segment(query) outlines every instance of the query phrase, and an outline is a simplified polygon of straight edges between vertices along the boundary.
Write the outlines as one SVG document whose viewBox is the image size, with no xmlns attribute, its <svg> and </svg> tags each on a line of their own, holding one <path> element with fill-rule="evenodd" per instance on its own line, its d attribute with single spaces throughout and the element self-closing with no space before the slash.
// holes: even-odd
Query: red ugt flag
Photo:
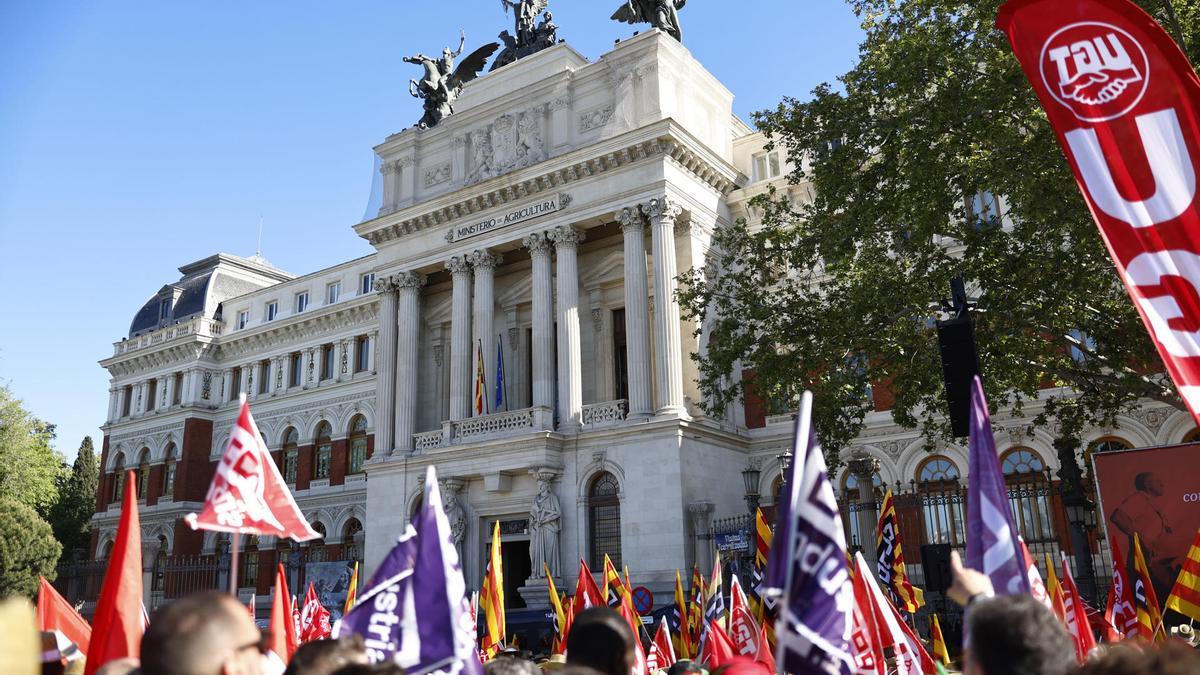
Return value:
<svg viewBox="0 0 1200 675">
<path fill-rule="evenodd" d="M 188 515 L 185 519 L 192 528 L 224 532 L 277 536 L 303 541 L 319 538 L 319 534 L 311 528 L 301 513 L 261 438 L 243 394 L 239 418 L 232 430 L 229 443 L 218 465 L 201 513 Z"/>
<path fill-rule="evenodd" d="M 1007 35 L 1019 62 L 1042 103 L 1120 275 L 1186 405 L 1200 423 L 1200 210 L 1196 202 L 1196 158 L 1200 156 L 1200 83 L 1182 51 L 1150 16 L 1128 0 L 1011 0 L 1001 8 L 996 23 Z"/>
</svg>

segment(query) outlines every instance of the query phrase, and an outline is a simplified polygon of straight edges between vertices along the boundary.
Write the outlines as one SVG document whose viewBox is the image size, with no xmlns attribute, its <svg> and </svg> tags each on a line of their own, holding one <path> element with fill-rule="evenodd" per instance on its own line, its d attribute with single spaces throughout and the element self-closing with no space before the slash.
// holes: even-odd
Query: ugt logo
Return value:
<svg viewBox="0 0 1200 675">
<path fill-rule="evenodd" d="M 1142 47 L 1125 31 L 1109 24 L 1094 22 L 1080 22 L 1061 28 L 1050 37 L 1043 46 L 1040 65 L 1043 82 L 1050 94 L 1083 122 L 1103 122 L 1122 116 L 1131 110 L 1142 99 L 1148 84 L 1148 60 Z"/>
</svg>

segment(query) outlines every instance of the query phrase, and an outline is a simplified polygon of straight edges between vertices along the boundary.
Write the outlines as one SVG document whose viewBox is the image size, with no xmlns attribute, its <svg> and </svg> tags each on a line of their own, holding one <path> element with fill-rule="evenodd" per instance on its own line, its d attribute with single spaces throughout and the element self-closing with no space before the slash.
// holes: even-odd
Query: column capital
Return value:
<svg viewBox="0 0 1200 675">
<path fill-rule="evenodd" d="M 652 220 L 664 219 L 668 221 L 674 221 L 682 212 L 682 207 L 677 203 L 665 197 L 651 199 L 647 204 L 640 205 L 640 209 L 644 215 Z"/>
<path fill-rule="evenodd" d="M 549 255 L 551 251 L 552 243 L 546 232 L 535 232 L 525 237 L 522 241 L 522 245 L 531 252 L 531 256 L 535 257 L 545 255 Z"/>
<path fill-rule="evenodd" d="M 641 205 L 634 205 L 636 206 L 623 208 L 617 214 L 617 219 L 623 232 L 634 231 L 643 231 L 645 225 L 641 211 Z"/>
<path fill-rule="evenodd" d="M 584 241 L 585 237 L 583 232 L 570 226 L 558 226 L 547 232 L 547 236 L 555 245 L 557 249 L 568 248 L 575 248 Z"/>
<path fill-rule="evenodd" d="M 501 260 L 500 256 L 491 252 L 486 249 L 480 249 L 472 252 L 467 256 L 472 266 L 477 270 L 485 269 L 490 270 L 494 270 Z"/>
<path fill-rule="evenodd" d="M 397 290 L 396 277 L 394 276 L 382 276 L 384 277 L 377 278 L 374 283 L 374 290 L 382 293 L 391 292 Z"/>
<path fill-rule="evenodd" d="M 471 272 L 471 263 L 468 256 L 452 256 L 445 264 L 445 268 L 454 275 L 467 274 Z"/>
<path fill-rule="evenodd" d="M 417 272 L 410 271 L 406 272 L 401 272 L 391 277 L 396 288 L 401 290 L 410 289 L 416 289 L 424 286 L 427 280 L 425 276 Z"/>
</svg>

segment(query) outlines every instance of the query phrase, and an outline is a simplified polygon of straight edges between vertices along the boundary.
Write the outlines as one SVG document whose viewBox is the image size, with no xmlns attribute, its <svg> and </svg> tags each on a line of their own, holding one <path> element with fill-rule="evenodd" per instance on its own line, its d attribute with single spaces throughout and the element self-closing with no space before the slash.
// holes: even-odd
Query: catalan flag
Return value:
<svg viewBox="0 0 1200 675">
<path fill-rule="evenodd" d="M 485 634 L 481 642 L 481 650 L 487 659 L 493 658 L 502 650 L 506 631 L 504 605 L 504 595 L 500 539 L 500 525 L 498 519 L 494 526 L 490 551 L 481 592 L 481 597 L 485 618 Z"/>
<path fill-rule="evenodd" d="M 930 637 L 932 645 L 933 656 L 943 665 L 949 666 L 950 662 L 950 658 L 944 636 L 941 629 L 939 620 L 936 614 L 930 614 Z"/>
<path fill-rule="evenodd" d="M 1165 604 L 1165 608 L 1174 610 L 1194 620 L 1200 620 L 1200 530 L 1198 530 L 1172 590 Z"/>
<path fill-rule="evenodd" d="M 478 341 L 477 347 L 476 372 L 474 387 L 474 410 L 476 415 L 482 415 L 486 413 L 487 398 L 485 394 L 487 388 L 484 363 L 484 358 L 481 341 Z"/>
<path fill-rule="evenodd" d="M 359 568 L 359 563 L 355 560 L 352 576 L 350 581 L 344 606 L 343 614 L 348 614 L 355 603 L 357 598 L 357 591 Z"/>
<path fill-rule="evenodd" d="M 619 607 L 625 594 L 624 584 L 621 577 L 608 555 L 606 554 L 604 560 L 604 568 L 603 593 L 607 606 L 615 608 Z"/>
<path fill-rule="evenodd" d="M 694 564 L 693 568 L 691 586 L 691 595 L 689 607 L 689 626 L 692 632 L 691 637 L 692 645 L 696 646 L 695 652 L 698 657 L 698 649 L 699 637 L 703 631 L 704 617 L 703 619 L 704 602 L 706 595 L 705 582 L 699 571 L 698 565 Z"/>
<path fill-rule="evenodd" d="M 680 572 L 677 568 L 675 587 L 675 604 L 673 619 L 676 629 L 674 638 L 676 651 L 681 659 L 690 659 L 692 652 L 690 624 L 690 614 L 687 601 L 682 584 Z"/>
<path fill-rule="evenodd" d="M 756 533 L 756 543 L 752 582 L 750 590 L 750 601 L 755 618 L 763 629 L 772 648 L 775 642 L 775 633 L 774 626 L 776 615 L 775 600 L 764 593 L 763 586 L 769 552 L 773 542 L 773 532 L 760 509 L 756 509 L 755 525 Z"/>
<path fill-rule="evenodd" d="M 1139 535 L 1134 533 L 1134 553 L 1133 596 L 1140 636 L 1149 638 L 1150 642 L 1161 642 L 1166 638 L 1162 623 L 1161 611 L 1155 593 L 1142 550 Z"/>
<path fill-rule="evenodd" d="M 885 494 L 876 530 L 877 570 L 881 584 L 887 590 L 898 610 L 913 614 L 924 604 L 923 590 L 913 586 L 907 577 L 906 567 L 901 545 L 898 521 L 892 492 L 888 490 Z"/>
<path fill-rule="evenodd" d="M 566 616 L 551 573 L 548 567 L 544 562 L 544 570 L 548 583 L 548 590 L 551 606 L 554 612 L 553 621 L 554 636 L 552 646 L 552 654 L 562 654 L 565 650 Z"/>
</svg>

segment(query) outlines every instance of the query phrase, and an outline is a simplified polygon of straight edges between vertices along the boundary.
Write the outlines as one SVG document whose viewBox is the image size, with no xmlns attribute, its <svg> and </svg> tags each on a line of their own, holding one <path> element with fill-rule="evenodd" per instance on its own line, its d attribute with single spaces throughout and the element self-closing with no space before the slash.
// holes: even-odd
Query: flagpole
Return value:
<svg viewBox="0 0 1200 675">
<path fill-rule="evenodd" d="M 233 532 L 231 536 L 231 549 L 230 593 L 236 597 L 238 595 L 237 591 L 238 587 L 237 582 L 239 563 L 240 532 Z"/>
<path fill-rule="evenodd" d="M 504 379 L 502 390 L 504 406 L 506 412 L 510 411 L 510 399 L 508 395 L 508 387 L 509 379 L 506 375 Z M 503 347 L 503 338 L 502 334 L 498 334 L 498 338 L 500 339 L 501 351 L 501 357 L 502 359 Z"/>
</svg>

